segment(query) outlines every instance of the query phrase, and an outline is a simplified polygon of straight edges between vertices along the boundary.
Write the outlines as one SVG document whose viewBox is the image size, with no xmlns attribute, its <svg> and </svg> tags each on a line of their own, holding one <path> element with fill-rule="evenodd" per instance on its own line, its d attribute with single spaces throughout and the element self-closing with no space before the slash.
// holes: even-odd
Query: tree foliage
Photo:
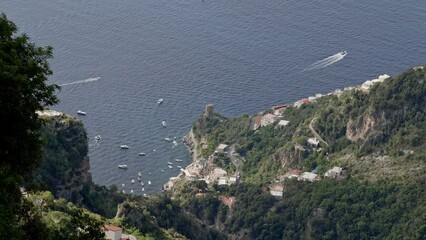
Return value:
<svg viewBox="0 0 426 240">
<path fill-rule="evenodd" d="M 47 76 L 52 74 L 47 60 L 52 57 L 52 49 L 48 47 L 39 47 L 29 41 L 28 36 L 24 35 L 16 36 L 17 28 L 3 13 L 0 17 L 0 133 L 0 157 L 1 161 L 0 168 L 0 193 L 1 197 L 0 202 L 0 238 L 5 240 L 7 236 L 14 236 L 18 239 L 23 236 L 22 229 L 17 229 L 18 225 L 21 196 L 19 185 L 25 176 L 30 174 L 39 165 L 41 157 L 41 142 L 37 131 L 40 127 L 41 122 L 35 112 L 58 101 L 54 93 L 58 86 L 46 84 Z"/>
</svg>

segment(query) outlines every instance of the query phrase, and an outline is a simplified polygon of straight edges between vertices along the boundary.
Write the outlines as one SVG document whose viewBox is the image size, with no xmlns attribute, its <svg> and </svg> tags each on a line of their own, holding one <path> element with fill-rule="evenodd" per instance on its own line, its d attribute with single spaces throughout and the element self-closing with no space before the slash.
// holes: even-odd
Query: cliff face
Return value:
<svg viewBox="0 0 426 240">
<path fill-rule="evenodd" d="M 88 169 L 90 169 L 88 153 L 87 134 L 81 121 L 65 114 L 53 111 L 47 111 L 38 114 L 45 120 L 45 124 L 41 130 L 41 134 L 44 141 L 44 152 L 42 164 L 35 175 L 36 183 L 47 188 L 56 196 L 79 204 L 82 200 L 80 193 L 85 183 L 91 183 L 92 179 Z"/>
</svg>

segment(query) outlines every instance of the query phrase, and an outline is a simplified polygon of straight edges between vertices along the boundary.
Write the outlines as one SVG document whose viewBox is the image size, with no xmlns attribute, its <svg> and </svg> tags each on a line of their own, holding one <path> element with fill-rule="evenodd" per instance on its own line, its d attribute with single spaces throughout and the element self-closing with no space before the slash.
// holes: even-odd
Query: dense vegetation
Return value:
<svg viewBox="0 0 426 240">
<path fill-rule="evenodd" d="M 12 236 L 16 239 L 30 239 L 35 230 L 30 218 L 26 216 L 31 206 L 26 204 L 22 197 L 19 187 L 24 178 L 30 176 L 40 163 L 41 159 L 41 143 L 38 132 L 41 122 L 35 112 L 57 102 L 57 98 L 53 94 L 57 86 L 46 84 L 47 77 L 51 72 L 47 61 L 51 56 L 51 48 L 38 47 L 29 42 L 29 38 L 25 35 L 16 36 L 17 28 L 3 13 L 0 17 L 0 131 L 0 157 L 1 161 L 0 168 L 0 196 L 0 239 L 7 239 Z"/>
<path fill-rule="evenodd" d="M 207 140 L 208 147 L 201 150 L 204 156 L 211 155 L 218 143 L 235 144 L 243 165 L 243 184 L 227 187 L 212 186 L 206 189 L 205 197 L 192 199 L 200 185 L 183 187 L 174 195 L 179 198 L 185 208 L 206 223 L 218 226 L 230 236 L 240 239 L 422 239 L 426 234 L 425 196 L 426 170 L 425 166 L 426 132 L 426 77 L 423 68 L 410 69 L 399 76 L 393 77 L 373 86 L 368 92 L 354 88 L 339 94 L 326 96 L 308 104 L 303 104 L 300 108 L 290 107 L 284 111 L 282 118 L 291 122 L 285 127 L 279 127 L 273 124 L 255 131 L 250 130 L 250 117 L 246 115 L 237 118 L 208 121 L 196 123 L 199 137 Z M 312 183 L 292 181 L 284 182 L 285 191 L 283 199 L 273 199 L 266 190 L 270 182 L 291 169 L 297 168 L 303 171 L 315 171 L 322 174 L 329 168 L 336 165 L 349 169 L 349 178 L 339 182 L 327 179 Z M 237 197 L 236 203 L 231 209 L 217 201 L 218 194 Z M 309 146 L 306 140 L 314 135 L 312 128 L 323 138 L 318 147 Z M 216 216 L 211 217 L 211 211 L 216 212 Z"/>
</svg>

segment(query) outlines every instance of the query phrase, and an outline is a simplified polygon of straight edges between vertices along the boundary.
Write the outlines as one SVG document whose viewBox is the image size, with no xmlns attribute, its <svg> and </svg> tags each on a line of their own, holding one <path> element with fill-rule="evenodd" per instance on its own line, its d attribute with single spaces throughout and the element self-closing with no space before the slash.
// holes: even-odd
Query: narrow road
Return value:
<svg viewBox="0 0 426 240">
<path fill-rule="evenodd" d="M 317 117 L 314 117 L 311 121 L 309 125 L 309 128 L 315 137 L 316 138 L 322 142 L 325 143 L 326 146 L 330 146 L 329 145 L 326 141 L 321 138 L 321 137 L 316 131 L 313 127 L 314 122 L 315 122 Z"/>
</svg>

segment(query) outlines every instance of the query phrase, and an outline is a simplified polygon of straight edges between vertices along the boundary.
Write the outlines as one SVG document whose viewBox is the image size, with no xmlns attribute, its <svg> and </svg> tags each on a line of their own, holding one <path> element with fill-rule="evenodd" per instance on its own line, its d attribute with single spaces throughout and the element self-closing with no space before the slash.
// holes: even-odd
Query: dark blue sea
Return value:
<svg viewBox="0 0 426 240">
<path fill-rule="evenodd" d="M 318 93 L 328 93 L 335 89 L 358 84 L 384 73 L 394 75 L 410 67 L 426 63 L 426 5 L 424 0 L 305 0 L 273 0 L 269 1 L 249 0 L 105 0 L 101 1 L 85 0 L 2 0 L 0 4 L 0 11 L 5 12 L 10 19 L 38 45 L 50 45 L 54 47 L 54 58 L 50 61 L 54 74 L 49 78 L 52 83 L 63 84 L 62 90 L 57 93 L 61 101 L 54 109 L 77 117 L 83 121 L 90 137 L 91 172 L 95 183 L 108 186 L 126 184 L 126 190 L 134 189 L 135 193 L 141 194 L 141 185 L 129 183 L 141 170 L 145 182 L 151 181 L 152 185 L 145 185 L 145 193 L 157 193 L 168 178 L 179 173 L 174 158 L 184 159 L 182 165 L 190 164 L 190 155 L 181 140 L 208 102 L 214 104 L 216 111 L 230 117 L 245 113 L 253 114 L 278 104 L 288 103 Z M 176 138 L 178 145 L 164 141 L 165 137 Z M 129 170 L 118 169 L 117 164 L 128 164 Z M 77 116 L 77 109 L 87 112 L 87 116 Z M 130 149 L 121 151 L 120 144 L 128 144 Z M 95 135 L 103 136 L 99 144 L 95 144 Z M 174 162 L 174 169 L 168 169 L 167 161 Z M 165 99 L 162 105 L 156 105 L 159 98 Z M 147 152 L 144 157 L 137 156 L 140 151 Z M 162 120 L 167 122 L 167 128 L 162 127 Z M 342 56 L 341 51 L 347 51 L 347 56 Z M 97 76 L 100 80 L 92 81 Z"/>
</svg>

